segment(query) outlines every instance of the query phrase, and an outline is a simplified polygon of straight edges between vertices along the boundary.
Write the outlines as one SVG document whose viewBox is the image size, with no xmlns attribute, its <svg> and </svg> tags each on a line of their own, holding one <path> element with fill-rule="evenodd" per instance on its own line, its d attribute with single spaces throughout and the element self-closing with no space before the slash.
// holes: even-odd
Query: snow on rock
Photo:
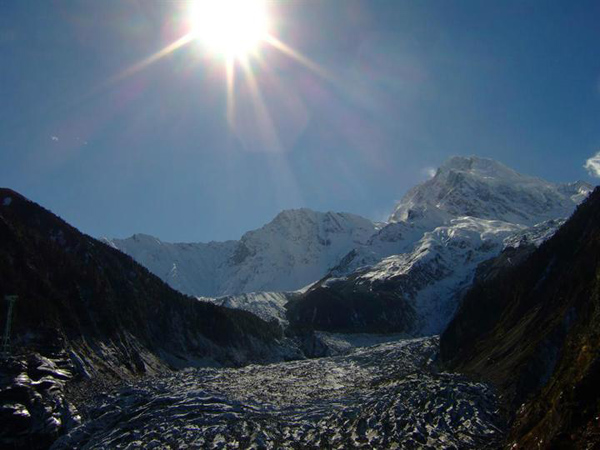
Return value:
<svg viewBox="0 0 600 450">
<path fill-rule="evenodd" d="M 521 174 L 496 161 L 475 157 L 454 157 L 441 166 L 433 177 L 409 191 L 396 207 L 387 223 L 377 224 L 358 216 L 344 213 L 320 213 L 305 209 L 283 211 L 271 222 L 260 229 L 248 232 L 238 241 L 202 244 L 170 244 L 147 235 L 138 235 L 122 240 L 114 239 L 107 242 L 130 255 L 176 289 L 194 296 L 211 297 L 228 296 L 220 300 L 211 300 L 230 307 L 245 309 L 267 319 L 275 319 L 285 326 L 285 304 L 289 299 L 286 294 L 255 294 L 259 292 L 293 291 L 305 286 L 331 288 L 347 282 L 382 287 L 389 280 L 414 310 L 418 321 L 411 333 L 415 336 L 441 332 L 456 310 L 461 294 L 471 283 L 478 264 L 499 254 L 504 248 L 529 243 L 538 245 L 553 234 L 562 222 L 589 193 L 593 187 L 583 182 L 558 184 Z"/>
<path fill-rule="evenodd" d="M 438 169 L 434 177 L 410 190 L 398 205 L 390 218 L 390 222 L 404 221 L 417 222 L 425 220 L 431 222 L 437 221 L 444 222 L 453 217 L 470 216 L 532 226 L 542 221 L 569 216 L 573 212 L 573 207 L 591 192 L 592 187 L 586 183 L 580 182 L 565 184 L 554 184 L 538 178 L 520 174 L 504 165 L 490 159 L 474 157 L 453 157 Z"/>
<path fill-rule="evenodd" d="M 356 215 L 344 213 L 321 213 L 306 209 L 282 211 L 274 220 L 261 228 L 244 234 L 239 241 L 200 243 L 165 243 L 152 236 L 137 234 L 127 239 L 104 239 L 107 243 L 128 254 L 174 288 L 190 295 L 212 297 L 262 291 L 289 291 L 298 289 L 320 278 L 354 247 L 365 244 L 375 231 L 377 226 L 369 220 Z"/>
<path fill-rule="evenodd" d="M 375 230 L 375 223 L 356 215 L 344 213 L 320 213 L 305 209 L 282 211 L 272 222 L 259 229 L 246 233 L 242 238 L 231 265 L 231 274 L 225 282 L 223 288 L 224 293 L 263 291 L 282 291 L 298 289 L 320 278 L 330 269 L 353 247 L 366 243 Z"/>
<path fill-rule="evenodd" d="M 141 234 L 136 234 L 126 239 L 103 239 L 106 243 L 128 254 L 172 287 L 188 295 L 206 295 L 211 296 L 219 293 L 219 284 L 222 278 L 219 268 L 225 265 L 232 256 L 236 247 L 236 242 L 232 241 L 203 243 L 166 243 L 152 236 Z"/>
<path fill-rule="evenodd" d="M 524 226 L 500 221 L 480 219 L 469 216 L 456 219 L 452 219 L 448 225 L 438 227 L 430 232 L 426 232 L 410 251 L 385 258 L 358 276 L 355 283 L 376 285 L 390 280 L 395 283 L 395 289 L 401 292 L 404 299 L 412 305 L 417 314 L 417 323 L 412 331 L 413 335 L 429 335 L 441 332 L 453 316 L 458 303 L 457 296 L 470 285 L 477 266 L 482 262 L 498 254 L 502 250 L 505 238 L 523 230 Z"/>
<path fill-rule="evenodd" d="M 554 235 L 559 228 L 566 222 L 566 218 L 558 218 L 545 221 L 511 235 L 504 240 L 504 247 L 506 248 L 510 247 L 517 248 L 523 245 L 531 244 L 537 247 Z"/>
<path fill-rule="evenodd" d="M 469 217 L 516 225 L 525 228 L 544 222 L 568 217 L 574 209 L 592 190 L 592 186 L 583 182 L 556 184 L 534 177 L 520 174 L 496 161 L 475 157 L 453 157 L 439 168 L 434 177 L 410 190 L 397 205 L 388 222 L 371 237 L 366 245 L 358 247 L 344 257 L 331 273 L 335 276 L 345 275 L 373 265 L 388 256 L 412 252 L 424 235 L 441 226 L 451 226 L 458 219 Z"/>
<path fill-rule="evenodd" d="M 499 443 L 505 427 L 494 391 L 486 384 L 468 381 L 461 376 L 437 372 L 433 362 L 437 355 L 438 338 L 393 342 L 355 350 L 348 355 L 266 365 L 252 365 L 237 369 L 194 369 L 144 381 L 104 396 L 90 412 L 90 420 L 55 443 L 52 449 L 151 448 L 262 448 L 268 449 L 319 448 L 383 448 L 412 449 L 416 448 L 463 449 L 491 448 Z"/>
<path fill-rule="evenodd" d="M 12 198 L 10 197 L 5 197 L 2 202 L 3 206 L 10 206 L 12 202 Z"/>
<path fill-rule="evenodd" d="M 439 168 L 434 177 L 410 190 L 396 208 L 388 224 L 379 229 L 366 244 L 350 251 L 319 285 L 324 288 L 338 284 L 342 280 L 375 289 L 390 289 L 391 285 L 416 312 L 417 322 L 412 330 L 403 330 L 415 336 L 441 333 L 455 312 L 463 292 L 471 285 L 477 266 L 482 262 L 496 256 L 506 247 L 517 247 L 522 244 L 539 245 L 551 236 L 574 210 L 575 206 L 591 192 L 592 187 L 586 183 L 555 184 L 533 177 L 522 175 L 495 161 L 474 157 L 454 157 Z"/>
<path fill-rule="evenodd" d="M 76 369 L 65 352 L 59 352 L 50 358 L 36 353 L 16 356 L 2 356 L 0 370 L 0 448 L 47 448 L 58 436 L 81 424 L 82 418 L 64 395 L 67 382 L 73 378 Z"/>
<path fill-rule="evenodd" d="M 242 294 L 234 296 L 227 296 L 215 298 L 205 297 L 198 297 L 199 300 L 206 301 L 222 306 L 235 309 L 242 309 L 253 313 L 264 320 L 269 321 L 276 320 L 283 326 L 287 325 L 286 311 L 285 306 L 288 301 L 296 295 L 294 292 L 259 292 L 255 293 Z"/>
</svg>

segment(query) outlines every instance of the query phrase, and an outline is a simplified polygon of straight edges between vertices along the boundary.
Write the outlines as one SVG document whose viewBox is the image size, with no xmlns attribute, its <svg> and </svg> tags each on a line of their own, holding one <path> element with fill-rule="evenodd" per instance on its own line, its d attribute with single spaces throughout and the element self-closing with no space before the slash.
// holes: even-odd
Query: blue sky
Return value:
<svg viewBox="0 0 600 450">
<path fill-rule="evenodd" d="M 117 75 L 183 35 L 186 9 L 181 3 L 152 1 L 0 1 L 0 185 L 18 190 L 92 236 L 125 237 L 140 231 L 171 241 L 199 241 L 232 239 L 271 220 L 282 209 L 299 207 L 352 212 L 376 219 L 384 218 L 407 189 L 426 178 L 427 168 L 436 167 L 452 155 L 477 155 L 494 158 L 520 171 L 556 181 L 589 180 L 582 164 L 600 149 L 600 1 L 420 1 L 348 0 L 275 2 L 270 5 L 276 37 L 304 55 L 326 72 L 326 77 L 267 46 L 251 64 L 268 115 L 271 133 L 262 132 L 246 74 L 236 68 L 236 119 L 228 122 L 224 63 L 193 42 L 128 77 Z"/>
</svg>

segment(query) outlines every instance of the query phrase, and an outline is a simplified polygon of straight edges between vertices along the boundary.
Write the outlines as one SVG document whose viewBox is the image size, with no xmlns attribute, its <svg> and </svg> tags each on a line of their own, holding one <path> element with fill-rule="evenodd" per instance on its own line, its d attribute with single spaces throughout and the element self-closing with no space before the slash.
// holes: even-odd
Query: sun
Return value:
<svg viewBox="0 0 600 450">
<path fill-rule="evenodd" d="M 244 59 L 257 52 L 261 44 L 269 37 L 269 24 L 267 6 L 265 0 L 197 0 L 192 2 L 190 8 L 191 34 L 210 51 L 227 59 Z"/>
</svg>

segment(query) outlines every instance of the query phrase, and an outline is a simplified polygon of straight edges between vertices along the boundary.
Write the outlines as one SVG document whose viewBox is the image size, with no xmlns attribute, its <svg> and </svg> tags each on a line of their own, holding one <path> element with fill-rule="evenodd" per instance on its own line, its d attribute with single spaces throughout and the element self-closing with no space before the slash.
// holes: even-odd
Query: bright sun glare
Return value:
<svg viewBox="0 0 600 450">
<path fill-rule="evenodd" d="M 223 63 L 227 95 L 227 118 L 232 124 L 235 113 L 236 62 L 240 64 L 244 74 L 244 80 L 249 88 L 263 128 L 269 128 L 272 121 L 264 104 L 257 79 L 257 70 L 268 71 L 268 65 L 263 59 L 262 64 L 249 64 L 249 56 L 262 57 L 257 52 L 263 44 L 272 48 L 303 65 L 324 79 L 332 80 L 331 75 L 305 56 L 276 37 L 271 21 L 267 0 L 189 0 L 183 10 L 186 33 L 159 50 L 125 69 L 110 79 L 110 84 L 133 75 L 194 41 L 201 43 L 205 51 L 211 53 L 215 58 L 208 62 L 211 68 Z M 274 130 L 265 130 L 266 135 L 273 136 Z"/>
<path fill-rule="evenodd" d="M 193 35 L 211 51 L 229 59 L 243 59 L 257 51 L 261 43 L 267 39 L 269 30 L 266 4 L 264 0 L 196 0 L 191 5 L 190 11 Z"/>
</svg>

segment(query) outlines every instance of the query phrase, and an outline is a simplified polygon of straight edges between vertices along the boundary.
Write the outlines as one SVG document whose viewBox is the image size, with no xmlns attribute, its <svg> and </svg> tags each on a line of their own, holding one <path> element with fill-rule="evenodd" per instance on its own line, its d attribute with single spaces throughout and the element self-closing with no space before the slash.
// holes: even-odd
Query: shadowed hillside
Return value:
<svg viewBox="0 0 600 450">
<path fill-rule="evenodd" d="M 521 264 L 499 271 L 497 276 L 475 285 L 466 296 L 459 312 L 441 338 L 441 356 L 448 367 L 494 383 L 501 388 L 509 411 L 517 411 L 508 443 L 507 448 L 596 448 L 600 443 L 600 399 L 598 385 L 600 373 L 600 189 L 597 188 L 558 232 Z"/>
<path fill-rule="evenodd" d="M 176 292 L 128 256 L 78 231 L 53 214 L 11 190 L 0 188 L 0 296 L 17 294 L 12 336 L 13 357 L 3 361 L 0 377 L 0 441 L 17 448 L 25 442 L 35 442 L 41 449 L 76 418 L 62 396 L 65 380 L 67 392 L 73 380 L 92 380 L 94 384 L 117 381 L 141 373 L 156 373 L 171 367 L 202 365 L 233 365 L 282 359 L 280 342 L 281 332 L 277 325 L 268 323 L 245 311 L 233 310 L 202 302 Z M 0 311 L 0 322 L 3 328 L 6 318 L 6 306 L 3 300 Z M 18 433 L 20 437 L 16 441 L 3 439 Z"/>
</svg>

